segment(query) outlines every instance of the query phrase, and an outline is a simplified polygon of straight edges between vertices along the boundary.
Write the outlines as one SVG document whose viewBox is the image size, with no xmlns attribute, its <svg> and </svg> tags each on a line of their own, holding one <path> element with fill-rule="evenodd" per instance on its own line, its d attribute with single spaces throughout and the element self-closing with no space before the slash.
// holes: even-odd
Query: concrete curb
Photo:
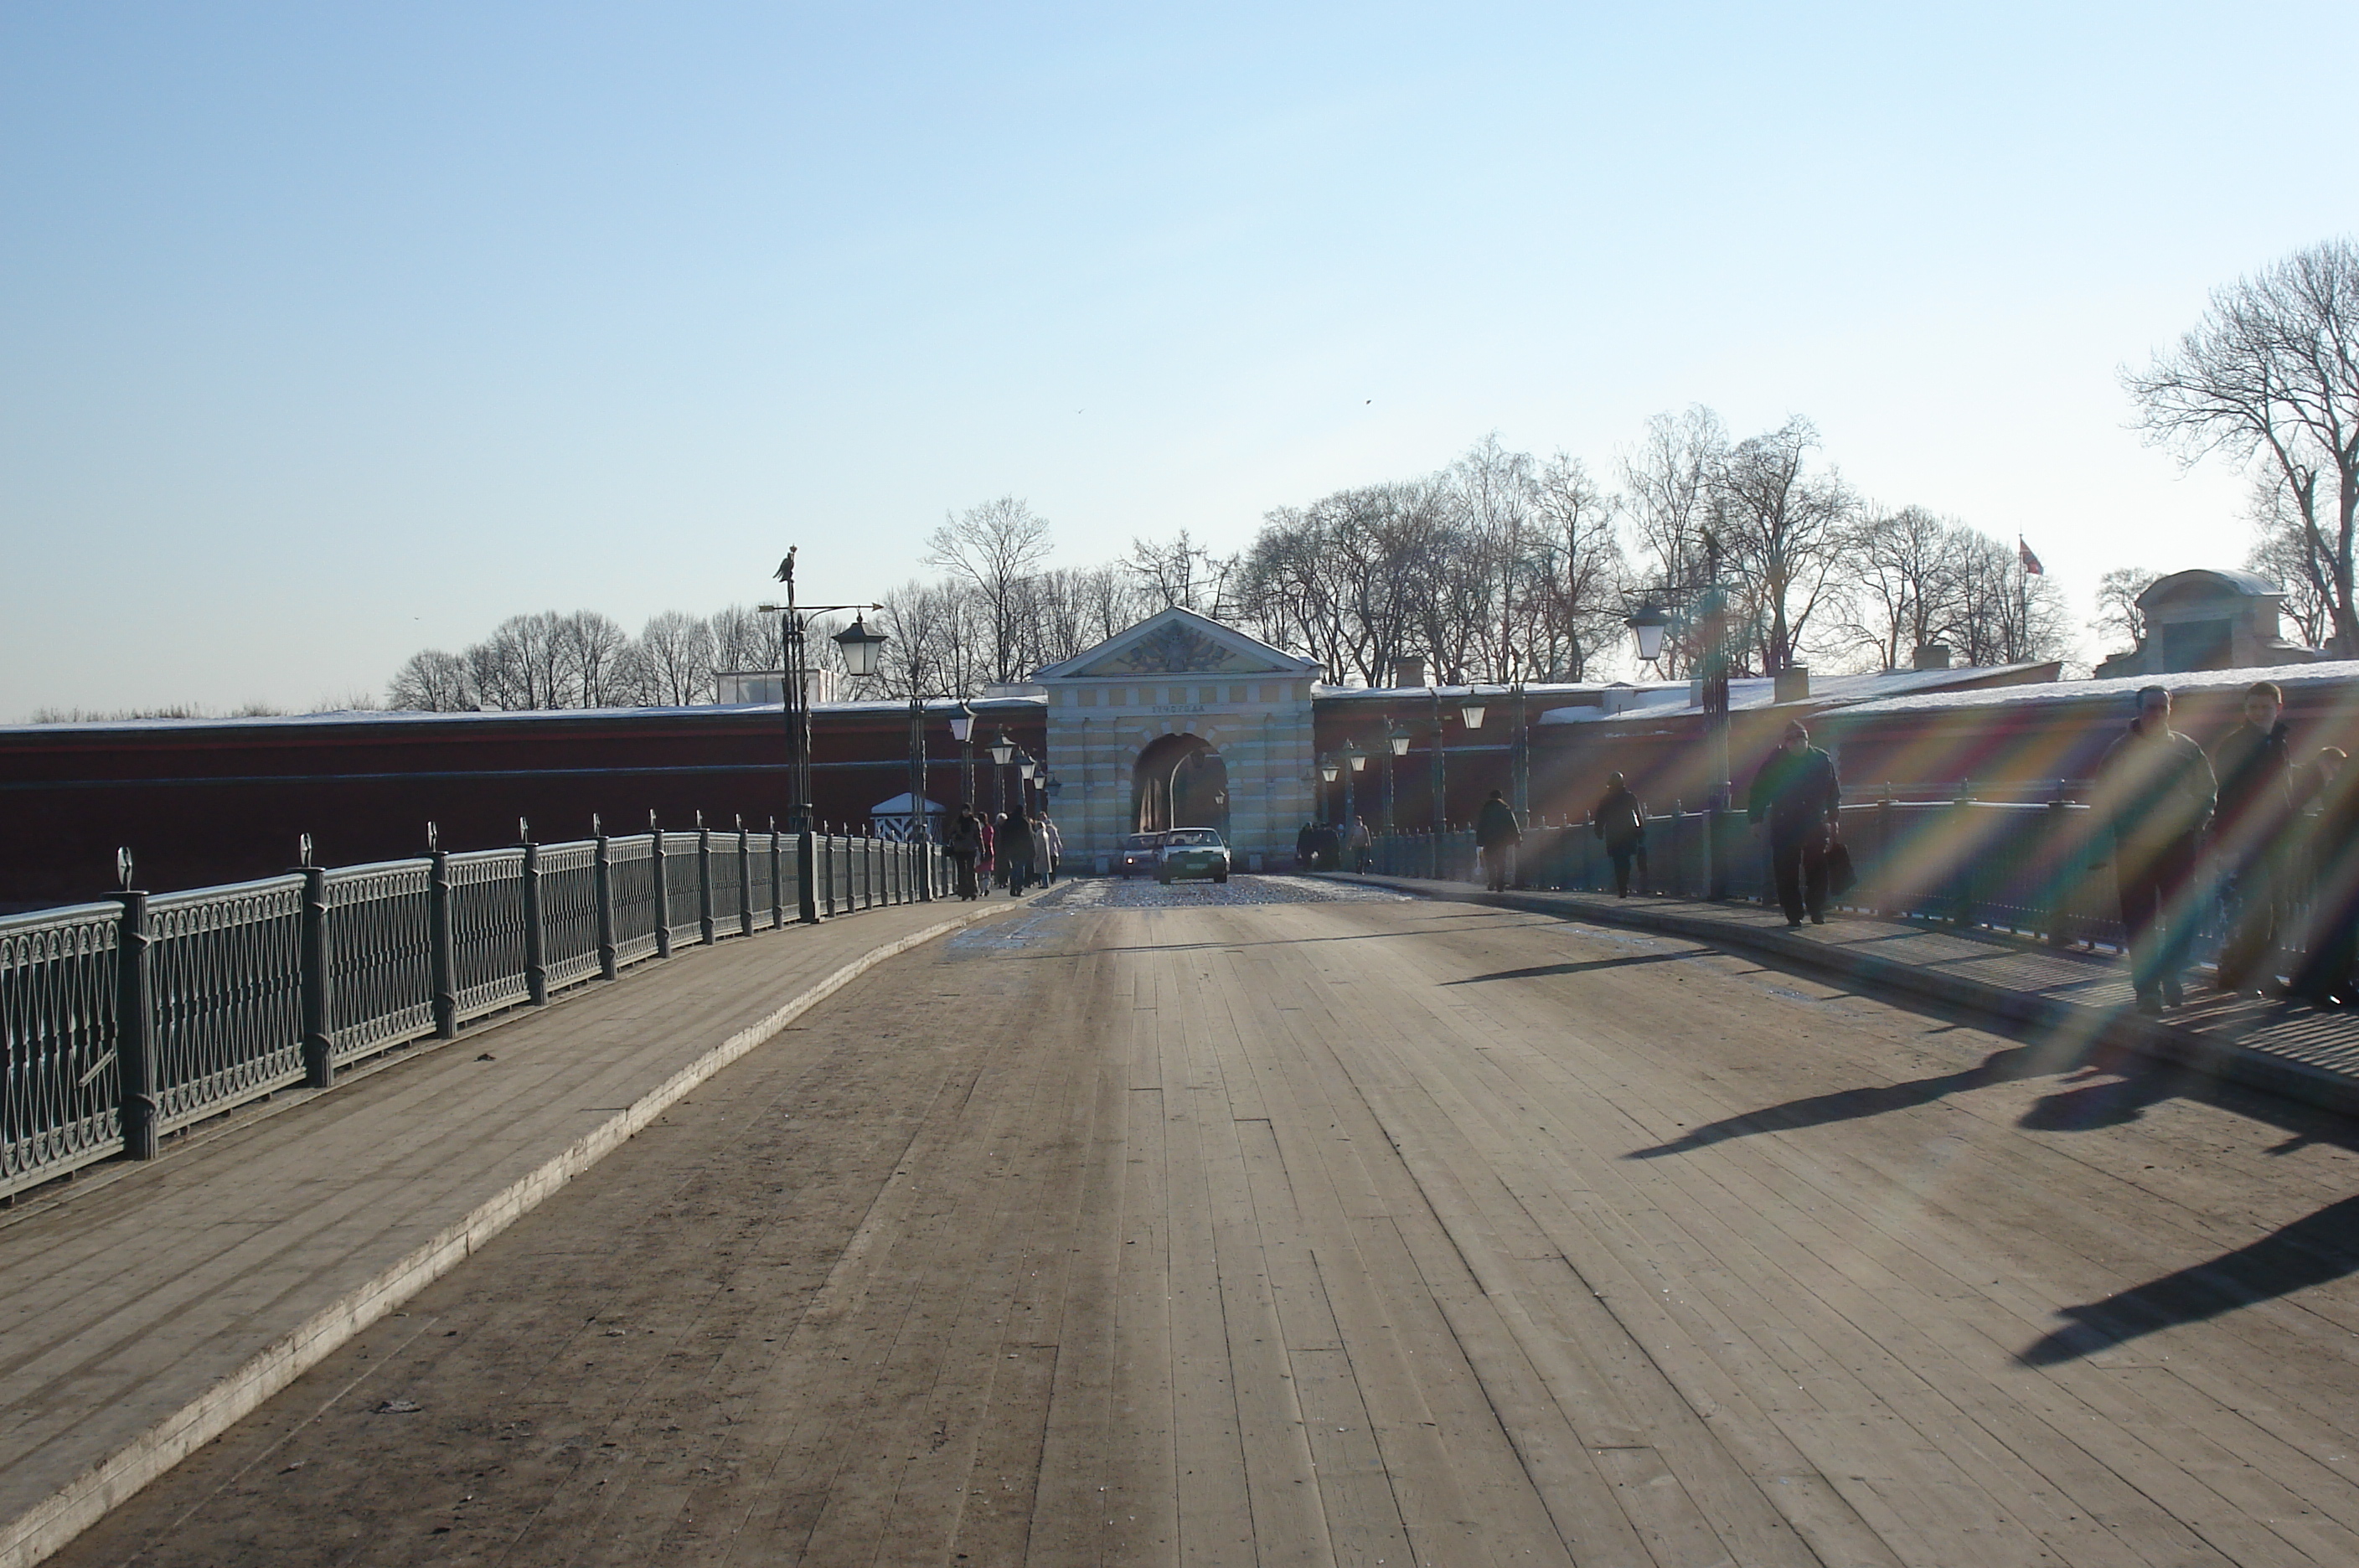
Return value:
<svg viewBox="0 0 2359 1568">
<path fill-rule="evenodd" d="M 2343 1114 L 2359 1113 L 2359 1080 L 2304 1062 L 2254 1051 L 2204 1033 L 2123 1011 L 2037 995 L 1889 959 L 1830 947 L 1786 933 L 1637 905 L 1572 905 L 1542 896 L 1446 888 L 1413 878 L 1332 876 L 1407 892 L 1675 936 L 1765 959 L 1819 979 L 1862 986 L 1986 1018 L 2004 1028 L 2033 1029 L 2090 1044 L 2103 1044 Z"/>
<path fill-rule="evenodd" d="M 213 1439 L 368 1326 L 451 1269 L 625 1141 L 698 1085 L 775 1036 L 792 1020 L 882 962 L 986 918 L 1025 906 L 1010 902 L 980 906 L 885 944 L 840 967 L 754 1024 L 736 1032 L 646 1094 L 260 1352 L 203 1393 L 16 1518 L 0 1524 L 0 1568 L 32 1568 L 201 1445 Z"/>
</svg>

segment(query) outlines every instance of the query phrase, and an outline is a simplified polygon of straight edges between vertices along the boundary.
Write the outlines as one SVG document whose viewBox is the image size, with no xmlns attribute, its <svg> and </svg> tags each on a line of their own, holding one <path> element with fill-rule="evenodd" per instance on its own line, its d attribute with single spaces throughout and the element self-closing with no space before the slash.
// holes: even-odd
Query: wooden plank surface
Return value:
<svg viewBox="0 0 2359 1568">
<path fill-rule="evenodd" d="M 216 1561 L 926 1563 L 2260 1564 L 2359 1562 L 2359 1224 L 2344 1225 L 2359 1138 L 2324 1114 L 2108 1069 L 2053 1042 L 2005 1040 L 1677 942 L 1504 911 L 1241 877 L 1225 889 L 1077 887 L 980 934 L 898 960 L 725 1074 L 384 1324 L 67 1550 L 66 1563 Z M 251 1199 L 183 1305 L 224 1315 L 262 1310 L 313 1214 L 346 1217 L 384 1200 L 377 1173 L 309 1204 Z M 285 1151 L 275 1180 L 328 1181 Z M 105 1249 L 77 1241 L 71 1267 L 103 1269 Z"/>
</svg>

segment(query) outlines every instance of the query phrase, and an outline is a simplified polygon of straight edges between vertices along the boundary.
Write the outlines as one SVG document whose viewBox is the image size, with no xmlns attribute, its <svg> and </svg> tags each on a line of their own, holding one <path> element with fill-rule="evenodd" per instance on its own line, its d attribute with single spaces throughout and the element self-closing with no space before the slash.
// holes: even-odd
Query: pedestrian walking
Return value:
<svg viewBox="0 0 2359 1568">
<path fill-rule="evenodd" d="M 1641 888 L 1647 881 L 1645 805 L 1628 787 L 1624 774 L 1617 770 L 1609 776 L 1606 789 L 1591 812 L 1592 833 L 1603 842 L 1613 866 L 1617 898 L 1629 897 L 1634 859 L 1637 866 Z"/>
<path fill-rule="evenodd" d="M 951 827 L 945 842 L 945 851 L 953 864 L 957 897 L 970 900 L 978 898 L 977 869 L 983 848 L 981 825 L 972 810 L 962 810 Z"/>
<path fill-rule="evenodd" d="M 1298 871 L 1308 872 L 1316 869 L 1314 825 L 1306 820 L 1299 830 L 1295 849 L 1295 864 Z"/>
<path fill-rule="evenodd" d="M 1748 798 L 1748 819 L 1754 825 L 1767 821 L 1772 879 L 1789 928 L 1799 927 L 1806 917 L 1814 924 L 1823 924 L 1828 886 L 1827 852 L 1840 832 L 1841 792 L 1835 766 L 1828 752 L 1811 746 L 1806 726 L 1795 720 L 1787 724 L 1780 745 L 1756 772 Z"/>
<path fill-rule="evenodd" d="M 1522 833 L 1513 811 L 1504 800 L 1502 790 L 1492 789 L 1480 810 L 1475 827 L 1476 844 L 1486 873 L 1489 888 L 1495 893 L 1506 890 L 1515 876 L 1515 862 Z"/>
<path fill-rule="evenodd" d="M 1029 884 L 1033 870 L 1035 845 L 1030 823 L 1019 811 L 1006 816 L 997 844 L 997 856 L 1003 867 L 1007 888 L 1012 896 L 1020 896 Z"/>
<path fill-rule="evenodd" d="M 983 895 L 987 897 L 990 889 L 996 884 L 999 875 L 995 857 L 996 830 L 992 818 L 987 814 L 978 813 L 977 822 L 981 846 L 978 862 L 979 878 Z"/>
<path fill-rule="evenodd" d="M 2293 822 L 2286 724 L 2281 721 L 2283 692 L 2274 682 L 2261 681 L 2249 686 L 2244 697 L 2242 721 L 2214 746 L 2210 758 L 2218 794 L 2212 827 L 2212 866 L 2231 929 L 2218 959 L 2215 985 L 2223 992 L 2272 989 L 2276 983 L 2274 962 L 2281 917 L 2287 831 Z"/>
<path fill-rule="evenodd" d="M 2201 839 L 2216 803 L 2216 786 L 2210 761 L 2194 740 L 2170 728 L 2171 699 L 2168 689 L 2152 685 L 2137 692 L 2137 715 L 2101 758 L 2092 807 L 2098 829 L 2110 834 L 2123 921 L 2127 934 L 2136 1008 L 2149 1015 L 2184 1003 L 2180 976 L 2195 927 L 2195 877 Z"/>
<path fill-rule="evenodd" d="M 1351 865 L 1355 874 L 1365 875 L 1369 869 L 1373 847 L 1373 836 L 1364 818 L 1354 816 L 1348 844 Z"/>
<path fill-rule="evenodd" d="M 1036 863 L 1040 872 L 1042 887 L 1053 885 L 1062 856 L 1061 833 L 1051 818 L 1044 811 L 1036 822 Z"/>
</svg>

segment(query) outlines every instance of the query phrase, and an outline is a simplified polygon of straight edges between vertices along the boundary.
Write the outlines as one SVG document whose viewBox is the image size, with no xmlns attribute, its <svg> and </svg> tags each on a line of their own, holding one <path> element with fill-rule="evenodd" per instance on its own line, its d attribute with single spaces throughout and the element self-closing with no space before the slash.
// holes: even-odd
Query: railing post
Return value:
<svg viewBox="0 0 2359 1568">
<path fill-rule="evenodd" d="M 783 884 L 783 848 L 781 837 L 772 817 L 768 833 L 768 853 L 770 856 L 770 871 L 771 909 L 773 929 L 782 928 L 786 922 L 784 909 L 785 889 Z"/>
<path fill-rule="evenodd" d="M 711 946 L 716 940 L 712 859 L 711 831 L 703 824 L 701 811 L 697 815 L 698 847 L 697 852 L 699 922 L 701 942 Z"/>
<path fill-rule="evenodd" d="M 452 911 L 453 891 L 448 854 L 436 847 L 429 852 L 429 905 L 431 989 L 435 1038 L 446 1040 L 454 1038 L 458 1032 L 454 926 Z"/>
<path fill-rule="evenodd" d="M 817 865 L 818 835 L 807 822 L 797 833 L 798 851 L 798 918 L 804 924 L 816 924 L 820 919 L 818 894 L 819 868 Z"/>
<path fill-rule="evenodd" d="M 655 813 L 650 812 L 649 821 L 651 843 L 650 870 L 653 897 L 655 951 L 658 958 L 669 958 L 673 953 L 669 892 L 669 875 L 665 846 L 665 835 L 658 824 Z"/>
<path fill-rule="evenodd" d="M 2071 825 L 2065 800 L 2060 791 L 2048 803 L 2043 817 L 2044 842 L 2036 864 L 2051 867 L 2052 883 L 2049 907 L 2044 917 L 2046 945 L 2062 949 L 2071 943 L 2067 930 L 2071 916 L 2071 904 L 2081 883 L 2087 856 L 2066 836 Z"/>
<path fill-rule="evenodd" d="M 1951 873 L 1954 878 L 1950 921 L 1962 929 L 1975 925 L 1977 855 L 1969 853 L 1953 857 Z M 1946 835 L 1954 855 L 1955 846 L 1972 844 L 1970 784 L 1962 779 L 1957 799 L 1952 803 L 1952 816 L 1950 833 Z"/>
<path fill-rule="evenodd" d="M 593 815 L 594 849 L 593 857 L 593 883 L 596 909 L 596 936 L 601 978 L 607 980 L 617 979 L 619 969 L 614 899 L 611 842 Z"/>
<path fill-rule="evenodd" d="M 300 867 L 303 882 L 299 980 L 302 1022 L 302 1053 L 307 1088 L 324 1089 L 333 1085 L 329 1022 L 331 1011 L 327 931 L 329 910 L 325 869 L 307 864 Z"/>
<path fill-rule="evenodd" d="M 739 889 L 739 923 L 741 935 L 750 937 L 755 930 L 755 916 L 752 899 L 752 867 L 751 844 L 739 818 L 737 835 L 737 868 Z"/>
<path fill-rule="evenodd" d="M 154 1044 L 151 967 L 152 938 L 147 920 L 147 892 L 126 888 L 117 895 L 124 907 L 118 942 L 118 992 L 116 1001 L 116 1052 L 119 1089 L 119 1116 L 126 1155 L 135 1160 L 153 1160 L 158 1155 L 158 1084 Z"/>
<path fill-rule="evenodd" d="M 521 885 L 525 942 L 525 975 L 530 1005 L 545 1006 L 549 999 L 545 929 L 541 901 L 541 882 L 537 844 L 529 837 L 528 833 L 519 833 L 524 841 Z"/>
<path fill-rule="evenodd" d="M 832 918 L 838 914 L 835 835 L 831 832 L 822 832 L 821 836 L 821 852 L 825 859 L 825 913 Z"/>
</svg>

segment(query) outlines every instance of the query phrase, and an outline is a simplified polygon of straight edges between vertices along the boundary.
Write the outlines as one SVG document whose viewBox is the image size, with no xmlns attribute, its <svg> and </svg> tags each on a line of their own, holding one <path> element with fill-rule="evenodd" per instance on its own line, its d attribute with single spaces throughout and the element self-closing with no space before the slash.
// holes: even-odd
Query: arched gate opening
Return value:
<svg viewBox="0 0 2359 1568">
<path fill-rule="evenodd" d="M 1134 831 L 1157 833 L 1172 827 L 1208 826 L 1217 829 L 1225 840 L 1229 835 L 1229 801 L 1225 763 L 1204 738 L 1192 735 L 1166 734 L 1147 745 L 1134 767 Z"/>
</svg>

